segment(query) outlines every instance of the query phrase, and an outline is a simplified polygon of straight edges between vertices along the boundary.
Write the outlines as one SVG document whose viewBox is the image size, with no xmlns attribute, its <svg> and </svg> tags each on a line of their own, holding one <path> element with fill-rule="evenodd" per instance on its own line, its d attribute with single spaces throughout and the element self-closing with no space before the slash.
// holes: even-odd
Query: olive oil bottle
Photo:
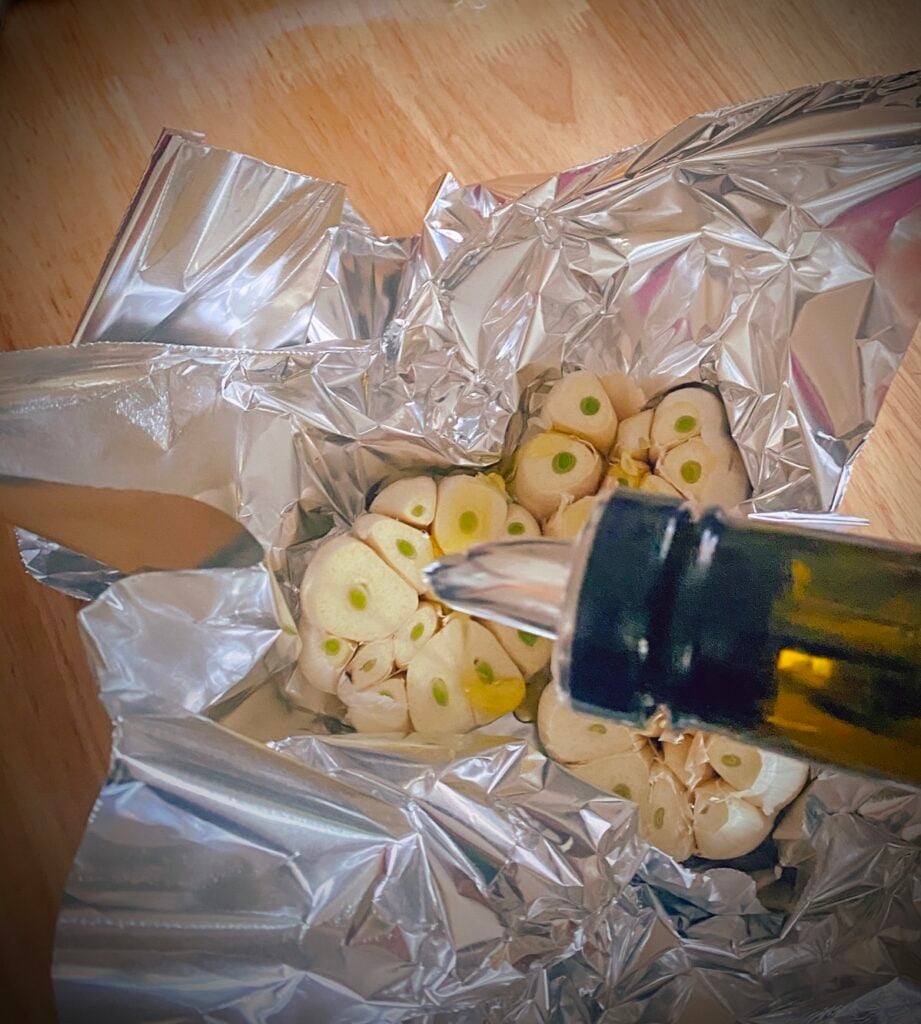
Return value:
<svg viewBox="0 0 921 1024">
<path fill-rule="evenodd" d="M 697 520 L 674 503 L 621 492 L 607 503 L 580 541 L 560 636 L 559 671 L 575 700 L 623 716 L 642 717 L 659 704 L 669 705 L 675 725 L 708 727 L 810 759 L 921 782 L 921 552 L 881 542 L 739 521 L 710 510 Z"/>
</svg>

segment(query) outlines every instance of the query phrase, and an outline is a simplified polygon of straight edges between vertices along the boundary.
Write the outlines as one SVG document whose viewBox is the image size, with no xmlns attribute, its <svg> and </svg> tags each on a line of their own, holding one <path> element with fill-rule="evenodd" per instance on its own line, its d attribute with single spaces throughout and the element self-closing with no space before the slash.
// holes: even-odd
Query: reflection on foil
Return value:
<svg viewBox="0 0 921 1024">
<path fill-rule="evenodd" d="M 62 1021 L 223 1021 L 604 1022 L 915 1022 L 921 1015 L 917 890 L 921 800 L 907 787 L 824 771 L 779 822 L 775 856 L 730 865 L 680 865 L 635 839 L 632 806 L 583 784 L 533 748 L 533 728 L 508 718 L 462 738 L 401 742 L 344 734 L 323 708 L 299 708 L 286 695 L 296 656 L 296 583 L 321 536 L 347 527 L 371 487 L 398 470 L 489 464 L 515 444 L 549 379 L 565 366 L 629 370 L 650 393 L 686 378 L 718 385 L 754 486 L 754 512 L 814 518 L 835 507 L 921 312 L 916 284 L 921 263 L 921 76 L 905 75 L 870 82 L 832 83 L 690 119 L 662 138 L 550 178 L 463 187 L 446 177 L 416 239 L 376 239 L 334 187 L 167 135 L 118 238 L 73 350 L 12 353 L 0 363 L 0 472 L 191 494 L 239 517 L 266 547 L 269 568 L 153 574 L 120 580 L 34 537 L 22 542 L 31 571 L 48 582 L 97 599 L 82 612 L 82 627 L 115 729 L 112 767 L 72 870 L 58 931 L 55 974 Z M 238 224 L 223 197 L 247 181 Z"/>
</svg>

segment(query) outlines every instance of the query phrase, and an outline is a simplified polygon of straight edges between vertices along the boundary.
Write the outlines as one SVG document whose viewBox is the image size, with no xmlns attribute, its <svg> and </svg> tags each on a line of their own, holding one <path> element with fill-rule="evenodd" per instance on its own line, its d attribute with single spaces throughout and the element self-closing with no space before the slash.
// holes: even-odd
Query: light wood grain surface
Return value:
<svg viewBox="0 0 921 1024">
<path fill-rule="evenodd" d="M 0 35 L 0 332 L 5 349 L 67 344 L 110 241 L 162 126 L 202 129 L 215 145 L 249 152 L 268 161 L 348 183 L 351 200 L 380 231 L 414 232 L 432 183 L 447 168 L 468 182 L 523 171 L 559 169 L 659 133 L 690 114 L 814 81 L 902 70 L 921 63 L 921 8 L 917 2 L 763 2 L 732 0 L 620 3 L 603 0 L 437 0 L 396 2 L 191 0 L 171 2 L 28 0 L 10 7 Z M 0 724 L 0 872 L 3 1005 L 17 1022 L 54 1019 L 48 977 L 54 916 L 65 875 L 105 769 L 109 725 L 95 697 L 75 623 L 77 603 L 30 581 L 21 570 L 10 533 L 0 532 L 0 662 L 3 686 Z M 845 510 L 872 517 L 875 533 L 921 543 L 921 352 L 917 343 L 903 364 L 877 428 L 855 471 Z"/>
</svg>

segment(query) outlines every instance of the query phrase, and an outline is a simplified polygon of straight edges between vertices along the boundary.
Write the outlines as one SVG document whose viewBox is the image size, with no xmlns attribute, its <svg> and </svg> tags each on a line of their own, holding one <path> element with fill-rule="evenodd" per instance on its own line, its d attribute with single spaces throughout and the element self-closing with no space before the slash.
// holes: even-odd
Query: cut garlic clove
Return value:
<svg viewBox="0 0 921 1024">
<path fill-rule="evenodd" d="M 438 485 L 437 505 L 433 528 L 433 537 L 442 551 L 447 554 L 463 551 L 471 546 L 503 537 L 507 513 L 507 503 L 498 489 L 491 483 L 473 476 L 456 475 L 443 478 Z"/>
<path fill-rule="evenodd" d="M 619 371 L 614 371 L 599 377 L 600 382 L 608 397 L 618 421 L 626 419 L 635 415 L 641 411 L 646 402 L 646 398 L 642 388 L 628 375 Z"/>
<path fill-rule="evenodd" d="M 405 668 L 412 659 L 425 645 L 439 627 L 438 605 L 431 602 L 420 602 L 418 609 L 394 634 L 394 661 L 399 668 Z"/>
<path fill-rule="evenodd" d="M 522 506 L 517 504 L 508 505 L 504 534 L 504 539 L 517 539 L 538 538 L 542 536 L 539 524 L 529 511 Z"/>
<path fill-rule="evenodd" d="M 298 626 L 298 631 L 301 641 L 301 649 L 297 668 L 307 684 L 324 693 L 334 694 L 343 673 L 356 648 L 355 644 L 341 637 L 332 635 L 311 625 L 307 618 L 302 618 Z"/>
<path fill-rule="evenodd" d="M 586 371 L 578 371 L 564 376 L 554 384 L 547 396 L 543 410 L 544 416 L 550 419 L 554 429 L 583 438 L 600 450 L 607 451 L 613 442 L 617 427 L 617 419 L 610 401 L 598 377 Z"/>
<path fill-rule="evenodd" d="M 295 668 L 284 686 L 283 691 L 286 698 L 298 707 L 317 714 L 341 718 L 344 713 L 345 709 L 342 703 L 336 695 L 328 690 L 324 691 L 310 684 L 298 668 Z M 346 679 L 349 677 L 343 675 L 341 678 Z"/>
<path fill-rule="evenodd" d="M 639 827 L 639 835 L 650 843 L 679 862 L 688 859 L 694 852 L 694 840 L 691 807 L 688 793 L 667 767 L 655 763 L 651 769 L 648 801 L 641 811 Z"/>
<path fill-rule="evenodd" d="M 733 461 L 734 454 L 732 441 L 723 441 L 716 445 L 710 445 L 701 438 L 695 438 L 671 449 L 663 455 L 657 463 L 656 472 L 681 493 L 686 498 L 701 502 L 716 480 L 723 480 Z"/>
<path fill-rule="evenodd" d="M 462 682 L 474 714 L 476 725 L 483 725 L 517 708 L 524 698 L 526 690 L 524 681 L 516 665 L 494 635 L 483 625 L 468 619 L 462 623 L 464 632 L 464 658 Z"/>
<path fill-rule="evenodd" d="M 391 636 L 418 606 L 417 593 L 367 545 L 352 537 L 338 537 L 321 546 L 307 568 L 300 590 L 302 612 L 306 619 L 334 636 L 365 642 Z"/>
<path fill-rule="evenodd" d="M 682 498 L 681 493 L 665 479 L 656 473 L 652 473 L 643 477 L 639 484 L 638 489 L 645 492 L 676 498 Z"/>
<path fill-rule="evenodd" d="M 651 749 L 647 743 L 641 748 L 623 753 L 613 754 L 588 763 L 569 766 L 570 770 L 581 779 L 592 784 L 605 791 L 629 800 L 638 805 L 641 818 L 648 812 L 648 804 L 650 792 L 650 769 L 654 759 Z"/>
<path fill-rule="evenodd" d="M 357 690 L 367 689 L 391 675 L 394 667 L 394 638 L 385 639 L 364 644 L 359 647 L 349 664 L 347 670 L 353 685 Z"/>
<path fill-rule="evenodd" d="M 635 731 L 614 721 L 574 710 L 568 697 L 556 683 L 551 682 L 543 690 L 539 703 L 537 721 L 540 740 L 550 756 L 555 760 L 568 764 L 592 761 L 610 755 L 632 751 L 643 745 L 644 741 Z"/>
<path fill-rule="evenodd" d="M 420 733 L 446 734 L 467 732 L 475 726 L 474 714 L 462 682 L 464 658 L 464 622 L 459 616 L 448 621 L 440 631 L 435 633 L 418 654 L 409 662 L 406 675 L 407 699 L 413 728 Z"/>
<path fill-rule="evenodd" d="M 373 514 L 364 514 L 357 519 L 353 528 L 354 535 L 366 543 L 393 569 L 420 594 L 428 588 L 422 577 L 422 569 L 435 560 L 432 545 L 428 534 L 390 517 Z"/>
<path fill-rule="evenodd" d="M 348 710 L 348 721 L 358 731 L 364 733 L 398 733 L 404 735 L 412 730 L 408 710 L 405 679 L 401 676 L 395 676 L 380 681 L 370 688 L 352 691 L 345 702 Z"/>
<path fill-rule="evenodd" d="M 719 735 L 710 735 L 706 747 L 709 760 L 716 772 L 743 797 L 772 817 L 795 798 L 803 788 L 808 778 L 808 765 L 789 757 L 756 748 Z"/>
<path fill-rule="evenodd" d="M 619 423 L 615 442 L 611 453 L 614 460 L 618 460 L 622 455 L 627 455 L 636 460 L 645 461 L 648 457 L 651 440 L 651 427 L 653 415 L 653 410 L 647 410 L 623 420 Z"/>
<path fill-rule="evenodd" d="M 651 445 L 660 456 L 674 446 L 683 443 L 704 433 L 714 438 L 728 434 L 728 425 L 722 400 L 716 393 L 704 387 L 684 387 L 672 391 L 665 395 L 654 410 L 651 432 Z"/>
<path fill-rule="evenodd" d="M 693 789 L 701 783 L 714 777 L 714 772 L 707 755 L 706 746 L 706 734 L 699 732 L 685 732 L 681 737 L 661 741 L 661 751 L 665 765 L 672 771 L 680 782 L 689 789 Z"/>
<path fill-rule="evenodd" d="M 575 500 L 596 492 L 602 471 L 602 461 L 596 450 L 586 443 L 570 436 L 554 432 L 545 432 L 533 438 L 520 448 L 517 455 L 513 487 L 517 501 L 539 519 L 546 519 L 557 509 L 563 496 Z"/>
<path fill-rule="evenodd" d="M 398 480 L 382 489 L 372 502 L 370 509 L 371 513 L 394 517 L 412 526 L 427 527 L 434 519 L 436 503 L 436 484 L 433 478 L 426 476 L 416 476 Z"/>
<path fill-rule="evenodd" d="M 701 856 L 715 860 L 727 860 L 746 855 L 759 846 L 770 832 L 774 820 L 741 796 L 721 778 L 700 785 L 694 792 L 693 823 L 696 847 Z"/>
<path fill-rule="evenodd" d="M 592 495 L 573 502 L 563 502 L 546 524 L 545 531 L 545 536 L 557 539 L 574 539 L 581 531 L 585 525 L 595 504 L 596 496 Z"/>
<path fill-rule="evenodd" d="M 492 622 L 484 622 L 485 626 L 496 638 L 527 680 L 549 664 L 552 651 L 552 643 L 547 639 L 526 631 Z"/>
</svg>

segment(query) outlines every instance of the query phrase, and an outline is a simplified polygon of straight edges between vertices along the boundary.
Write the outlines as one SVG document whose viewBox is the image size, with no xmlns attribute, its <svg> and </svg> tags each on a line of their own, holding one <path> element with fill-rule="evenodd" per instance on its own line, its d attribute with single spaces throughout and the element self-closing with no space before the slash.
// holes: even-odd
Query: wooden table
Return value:
<svg viewBox="0 0 921 1024">
<path fill-rule="evenodd" d="M 559 169 L 662 132 L 687 115 L 814 81 L 907 69 L 921 59 L 921 18 L 915 2 L 695 2 L 623 3 L 604 0 L 439 0 L 395 2 L 194 0 L 155 3 L 115 0 L 75 3 L 35 0 L 12 5 L 0 35 L 0 255 L 0 330 L 5 349 L 66 344 L 161 126 L 204 129 L 210 142 L 325 178 L 343 180 L 357 208 L 381 231 L 414 232 L 431 185 L 446 168 L 468 182 L 523 171 Z M 74 621 L 79 604 L 26 578 L 9 531 L 0 533 L 0 662 L 4 684 L 0 712 L 0 871 L 3 1004 L 17 1023 L 53 1019 L 48 973 L 54 916 L 66 873 L 106 767 L 109 725 L 96 697 Z M 845 510 L 872 517 L 876 533 L 921 543 L 921 346 L 915 341 L 854 475 Z"/>
</svg>

